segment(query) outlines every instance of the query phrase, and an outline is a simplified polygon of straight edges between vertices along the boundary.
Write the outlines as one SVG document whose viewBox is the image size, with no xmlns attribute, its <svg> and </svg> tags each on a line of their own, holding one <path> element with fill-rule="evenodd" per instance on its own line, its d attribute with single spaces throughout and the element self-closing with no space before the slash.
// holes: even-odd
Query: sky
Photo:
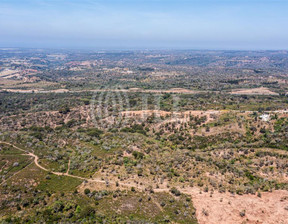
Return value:
<svg viewBox="0 0 288 224">
<path fill-rule="evenodd" d="M 58 48 L 113 49 L 201 49 L 254 50 L 288 50 L 288 0 L 0 0 L 0 47 Z"/>
</svg>

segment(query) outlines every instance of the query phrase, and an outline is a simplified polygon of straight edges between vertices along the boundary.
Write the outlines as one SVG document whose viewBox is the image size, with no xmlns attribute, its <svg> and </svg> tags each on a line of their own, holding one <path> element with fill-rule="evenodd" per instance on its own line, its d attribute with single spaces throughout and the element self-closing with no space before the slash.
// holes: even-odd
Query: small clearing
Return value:
<svg viewBox="0 0 288 224">
<path fill-rule="evenodd" d="M 270 91 L 268 88 L 262 87 L 258 88 L 248 89 L 241 89 L 233 90 L 231 93 L 231 94 L 236 95 L 272 95 L 276 96 L 280 94 Z"/>
</svg>

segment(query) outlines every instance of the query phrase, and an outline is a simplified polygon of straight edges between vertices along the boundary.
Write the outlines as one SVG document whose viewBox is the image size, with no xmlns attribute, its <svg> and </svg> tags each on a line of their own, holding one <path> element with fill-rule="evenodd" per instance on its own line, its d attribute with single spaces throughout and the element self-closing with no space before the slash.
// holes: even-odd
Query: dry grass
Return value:
<svg viewBox="0 0 288 224">
<path fill-rule="evenodd" d="M 280 94 L 270 91 L 268 88 L 262 87 L 258 88 L 248 89 L 240 89 L 234 90 L 230 93 L 232 94 L 237 95 L 278 95 Z"/>
<path fill-rule="evenodd" d="M 288 199 L 284 200 L 288 195 L 287 191 L 262 192 L 261 198 L 256 195 L 233 195 L 229 193 L 222 193 L 214 192 L 211 198 L 210 196 L 210 192 L 206 193 L 202 192 L 201 195 L 198 190 L 192 189 L 187 190 L 182 190 L 186 193 L 192 195 L 193 203 L 196 209 L 196 214 L 199 224 L 218 224 L 223 223 L 228 224 L 243 223 L 252 224 L 257 223 L 274 224 L 287 223 L 288 217 L 288 213 L 285 209 L 288 205 Z M 245 211 L 245 216 L 241 217 L 240 214 L 241 211 Z M 203 213 L 204 209 L 207 213 L 206 215 Z"/>
</svg>

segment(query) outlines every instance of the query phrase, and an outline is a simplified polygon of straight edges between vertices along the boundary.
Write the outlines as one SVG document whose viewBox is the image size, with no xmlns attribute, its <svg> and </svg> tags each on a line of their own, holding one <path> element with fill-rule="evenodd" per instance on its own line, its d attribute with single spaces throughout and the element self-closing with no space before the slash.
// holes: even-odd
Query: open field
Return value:
<svg viewBox="0 0 288 224">
<path fill-rule="evenodd" d="M 187 194 L 192 195 L 192 199 L 197 210 L 196 215 L 198 222 L 204 224 L 212 224 L 225 223 L 229 224 L 240 223 L 249 223 L 253 224 L 260 223 L 274 224 L 275 223 L 285 223 L 288 219 L 287 209 L 288 203 L 288 196 L 287 191 L 276 191 L 272 193 L 268 192 L 262 193 L 260 198 L 256 195 L 245 195 L 241 196 L 237 195 L 232 195 L 228 193 L 224 194 L 214 192 L 211 198 L 210 193 L 201 193 L 187 190 L 182 190 Z M 241 211 L 243 216 L 240 215 Z"/>
<path fill-rule="evenodd" d="M 277 95 L 279 94 L 271 91 L 267 88 L 261 87 L 261 88 L 245 89 L 234 90 L 230 93 L 232 94 L 241 95 Z"/>
</svg>

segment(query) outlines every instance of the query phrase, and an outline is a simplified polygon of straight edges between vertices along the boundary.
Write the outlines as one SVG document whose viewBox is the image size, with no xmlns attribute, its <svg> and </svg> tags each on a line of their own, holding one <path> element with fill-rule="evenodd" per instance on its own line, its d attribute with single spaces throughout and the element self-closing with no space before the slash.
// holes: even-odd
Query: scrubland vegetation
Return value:
<svg viewBox="0 0 288 224">
<path fill-rule="evenodd" d="M 151 57 L 155 52 L 144 54 L 137 52 L 102 54 L 67 54 L 64 60 L 49 60 L 44 54 L 40 56 L 44 65 L 40 66 L 34 61 L 28 60 L 38 71 L 33 82 L 26 83 L 23 79 L 12 79 L 15 83 L 6 83 L 0 78 L 0 112 L 0 220 L 7 223 L 57 223 L 61 222 L 80 223 L 196 223 L 204 217 L 209 218 L 209 209 L 198 211 L 193 201 L 193 192 L 209 194 L 211 198 L 216 194 L 253 195 L 261 197 L 262 192 L 288 191 L 288 116 L 287 53 L 275 52 L 219 52 L 209 53 L 193 52 L 157 52 L 160 58 Z M 266 88 L 274 94 L 232 94 L 232 90 L 260 88 Z M 236 213 L 244 222 L 251 208 Z M 47 83 L 37 92 L 37 83 L 41 80 Z M 33 57 L 33 52 L 26 52 L 25 58 Z M 264 65 L 261 60 L 264 56 L 270 60 Z M 11 52 L 12 57 L 24 57 Z M 22 93 L 20 90 L 34 90 Z M 13 66 L 7 62 L 4 66 Z M 99 114 L 98 109 L 105 112 Z"/>
</svg>

